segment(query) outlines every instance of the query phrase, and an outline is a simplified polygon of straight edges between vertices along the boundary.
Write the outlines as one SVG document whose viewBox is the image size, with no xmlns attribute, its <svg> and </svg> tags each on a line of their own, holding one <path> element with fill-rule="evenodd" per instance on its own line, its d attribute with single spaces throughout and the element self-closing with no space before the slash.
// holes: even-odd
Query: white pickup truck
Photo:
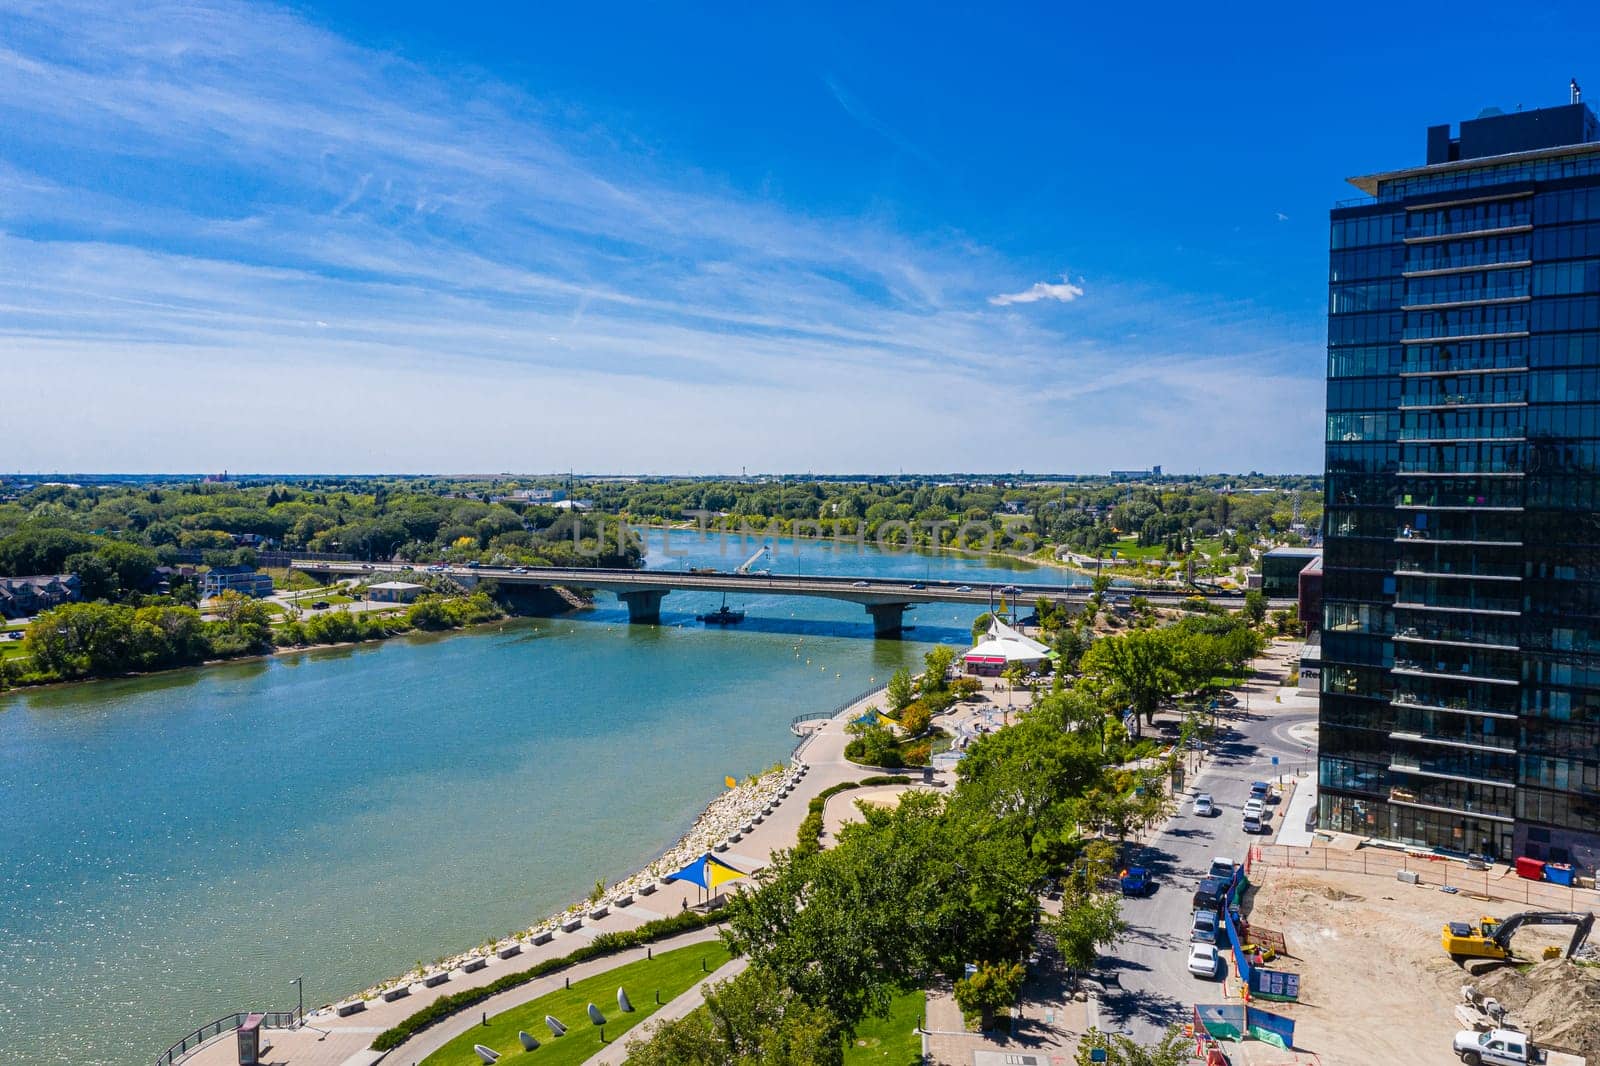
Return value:
<svg viewBox="0 0 1600 1066">
<path fill-rule="evenodd" d="M 1453 1049 L 1462 1062 L 1470 1066 L 1571 1066 L 1584 1066 L 1585 1061 L 1583 1057 L 1540 1048 L 1524 1033 L 1507 1029 L 1496 1029 L 1482 1033 L 1470 1030 L 1461 1030 L 1454 1038 Z"/>
</svg>

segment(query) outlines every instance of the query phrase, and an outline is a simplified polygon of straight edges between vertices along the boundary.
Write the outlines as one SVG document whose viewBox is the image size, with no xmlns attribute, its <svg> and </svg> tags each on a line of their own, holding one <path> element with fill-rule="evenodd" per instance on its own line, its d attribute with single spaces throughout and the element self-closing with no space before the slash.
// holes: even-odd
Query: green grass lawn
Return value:
<svg viewBox="0 0 1600 1066">
<path fill-rule="evenodd" d="M 14 659 L 23 657 L 24 642 L 8 640 L 0 643 L 0 659 Z"/>
<path fill-rule="evenodd" d="M 304 609 L 314 603 L 325 602 L 332 606 L 356 602 L 354 597 L 341 593 L 308 593 L 295 597 L 293 602 Z"/>
<path fill-rule="evenodd" d="M 915 1029 L 921 1024 L 925 1001 L 925 991 L 915 990 L 896 997 L 891 1003 L 887 1018 L 867 1017 L 859 1025 L 853 1039 L 846 1043 L 844 1058 L 846 1066 L 861 1064 L 890 1064 L 894 1066 L 918 1066 L 921 1062 L 921 1039 Z"/>
<path fill-rule="evenodd" d="M 663 1004 L 690 988 L 730 959 L 728 950 L 716 940 L 656 954 L 654 960 L 640 960 L 574 983 L 570 989 L 559 989 L 489 1019 L 489 1025 L 474 1027 L 423 1060 L 422 1066 L 482 1066 L 472 1046 L 479 1043 L 520 1062 L 524 1055 L 517 1031 L 525 1030 L 542 1042 L 530 1064 L 579 1064 L 603 1049 L 599 1029 L 588 1020 L 586 1005 L 592 1001 L 608 1019 L 604 1032 L 609 1043 L 658 1010 L 655 999 L 658 990 Z M 548 1013 L 569 1027 L 565 1037 L 554 1037 L 543 1020 Z M 619 986 L 626 990 L 635 1010 L 626 1014 L 617 1009 L 616 992 Z"/>
</svg>

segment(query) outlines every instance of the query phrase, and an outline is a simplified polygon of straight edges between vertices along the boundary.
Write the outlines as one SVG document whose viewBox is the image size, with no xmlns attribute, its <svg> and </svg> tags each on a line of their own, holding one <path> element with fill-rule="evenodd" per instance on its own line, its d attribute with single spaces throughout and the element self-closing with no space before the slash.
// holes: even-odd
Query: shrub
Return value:
<svg viewBox="0 0 1600 1066">
<path fill-rule="evenodd" d="M 854 782 L 845 782 L 825 789 L 809 801 L 807 814 L 800 825 L 795 853 L 800 856 L 814 853 L 820 849 L 820 840 L 823 827 L 823 814 L 827 800 L 836 794 L 857 788 L 893 784 L 911 784 L 912 778 L 902 775 L 880 775 L 870 777 Z"/>
</svg>

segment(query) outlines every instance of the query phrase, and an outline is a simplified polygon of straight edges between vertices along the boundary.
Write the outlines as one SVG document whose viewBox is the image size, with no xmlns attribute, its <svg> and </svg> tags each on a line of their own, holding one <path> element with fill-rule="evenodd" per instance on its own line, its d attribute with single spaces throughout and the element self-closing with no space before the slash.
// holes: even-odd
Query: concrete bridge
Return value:
<svg viewBox="0 0 1600 1066">
<path fill-rule="evenodd" d="M 1025 583 L 968 585 L 958 581 L 924 581 L 852 576 L 710 573 L 681 571 L 547 567 L 514 568 L 449 566 L 435 571 L 467 585 L 488 579 L 505 586 L 584 588 L 612 592 L 628 606 L 630 622 L 658 623 L 662 599 L 672 590 L 821 597 L 860 603 L 872 618 L 876 635 L 891 636 L 901 632 L 905 609 L 917 603 L 963 603 L 989 605 L 1004 595 L 1008 603 L 1033 604 L 1039 597 L 1080 610 L 1092 591 L 1089 586 Z M 293 568 L 324 577 L 384 575 L 393 578 L 429 571 L 425 566 L 296 560 Z M 1175 606 L 1198 593 L 1114 588 L 1106 596 L 1140 595 L 1156 606 Z M 1207 597 L 1233 610 L 1243 606 L 1243 595 L 1217 593 Z M 1294 600 L 1273 601 L 1271 607 L 1289 607 Z"/>
</svg>

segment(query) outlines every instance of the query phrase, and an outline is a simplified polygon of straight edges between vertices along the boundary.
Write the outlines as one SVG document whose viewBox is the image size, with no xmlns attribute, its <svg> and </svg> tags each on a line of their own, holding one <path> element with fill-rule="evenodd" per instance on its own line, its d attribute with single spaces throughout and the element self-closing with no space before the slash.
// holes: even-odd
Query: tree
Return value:
<svg viewBox="0 0 1600 1066">
<path fill-rule="evenodd" d="M 845 750 L 846 757 L 870 766 L 897 768 L 904 763 L 893 733 L 877 719 L 868 723 L 851 723 L 846 730 L 855 734 L 854 739 L 847 743 Z"/>
<path fill-rule="evenodd" d="M 971 639 L 974 644 L 979 643 L 988 631 L 993 618 L 989 612 L 983 612 L 974 619 L 971 628 Z"/>
<path fill-rule="evenodd" d="M 1103 1061 L 1110 1066 L 1185 1066 L 1193 1060 L 1193 1039 L 1184 1035 L 1180 1027 L 1175 1025 L 1170 1027 L 1154 1045 L 1142 1045 L 1121 1034 L 1106 1034 L 1092 1028 L 1080 1041 L 1075 1062 L 1077 1066 L 1092 1066 L 1095 1060 L 1090 1057 L 1095 1049 L 1104 1049 L 1108 1055 Z"/>
<path fill-rule="evenodd" d="M 888 683 L 886 694 L 889 706 L 892 712 L 898 713 L 915 699 L 915 692 L 911 672 L 902 666 L 893 673 Z"/>
<path fill-rule="evenodd" d="M 628 1062 L 633 1066 L 837 1066 L 844 1060 L 839 1023 L 823 1008 L 809 1004 L 784 987 L 770 970 L 753 966 L 732 979 L 713 986 L 706 995 L 705 1009 L 659 1026 L 648 1041 L 630 1045 Z"/>
<path fill-rule="evenodd" d="M 956 650 L 946 645 L 938 645 L 924 654 L 925 670 L 921 679 L 921 689 L 922 693 L 944 692 L 948 682 L 947 678 L 948 672 L 956 658 Z"/>
<path fill-rule="evenodd" d="M 1064 964 L 1075 971 L 1088 971 L 1098 959 L 1100 949 L 1113 943 L 1126 931 L 1127 926 L 1120 916 L 1120 902 L 1117 896 L 1075 887 L 1071 894 L 1064 896 L 1060 913 L 1045 918 L 1044 931 L 1054 939 Z"/>
<path fill-rule="evenodd" d="M 1260 625 L 1265 619 L 1267 612 L 1268 602 L 1264 592 L 1259 589 L 1251 589 L 1245 593 L 1243 612 L 1252 625 Z"/>
<path fill-rule="evenodd" d="M 915 702 L 908 705 L 901 710 L 899 722 L 901 727 L 910 738 L 918 736 L 928 729 L 931 721 L 931 712 L 925 703 Z"/>
<path fill-rule="evenodd" d="M 1151 723 L 1161 702 L 1176 691 L 1178 676 L 1174 669 L 1171 638 L 1166 631 L 1141 629 L 1096 641 L 1084 656 L 1082 665 L 1085 673 L 1096 678 L 1111 699 L 1131 705 L 1135 712 L 1135 728 L 1142 732 L 1140 719 Z"/>
<path fill-rule="evenodd" d="M 953 989 L 955 999 L 969 1025 L 974 1014 L 980 1018 L 980 1029 L 993 1028 L 995 1016 L 1015 1004 L 1021 989 L 1025 973 L 1022 963 L 993 963 L 985 962 L 977 965 L 973 974 L 956 982 Z"/>
</svg>

